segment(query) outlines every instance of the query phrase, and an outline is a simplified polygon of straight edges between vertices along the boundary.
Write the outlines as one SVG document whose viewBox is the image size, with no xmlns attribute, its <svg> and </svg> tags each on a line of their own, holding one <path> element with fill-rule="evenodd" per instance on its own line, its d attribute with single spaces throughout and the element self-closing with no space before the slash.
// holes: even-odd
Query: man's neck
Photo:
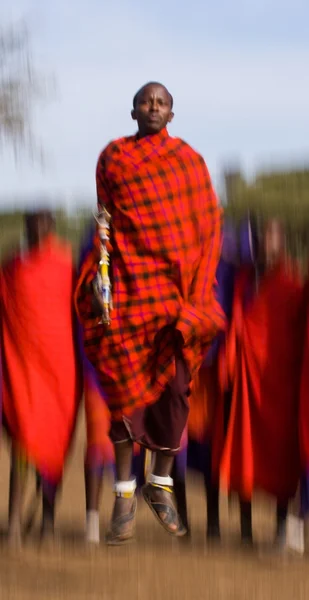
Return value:
<svg viewBox="0 0 309 600">
<path fill-rule="evenodd" d="M 144 132 L 141 130 L 138 131 L 137 136 L 138 139 L 142 139 L 146 137 L 154 137 L 165 133 L 166 132 L 167 134 L 166 126 L 159 131 L 157 132 Z"/>
</svg>

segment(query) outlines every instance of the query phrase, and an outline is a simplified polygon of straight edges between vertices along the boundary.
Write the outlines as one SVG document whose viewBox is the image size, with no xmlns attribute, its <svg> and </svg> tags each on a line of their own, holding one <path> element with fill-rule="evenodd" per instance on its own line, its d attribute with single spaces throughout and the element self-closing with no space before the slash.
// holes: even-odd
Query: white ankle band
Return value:
<svg viewBox="0 0 309 600">
<path fill-rule="evenodd" d="M 113 488 L 114 492 L 117 494 L 134 493 L 136 489 L 136 479 L 131 479 L 133 480 L 125 481 L 116 481 Z"/>
<path fill-rule="evenodd" d="M 149 479 L 149 483 L 164 486 L 172 487 L 173 485 L 173 479 L 169 476 L 161 477 L 163 476 L 158 476 L 154 474 L 150 474 Z"/>
</svg>

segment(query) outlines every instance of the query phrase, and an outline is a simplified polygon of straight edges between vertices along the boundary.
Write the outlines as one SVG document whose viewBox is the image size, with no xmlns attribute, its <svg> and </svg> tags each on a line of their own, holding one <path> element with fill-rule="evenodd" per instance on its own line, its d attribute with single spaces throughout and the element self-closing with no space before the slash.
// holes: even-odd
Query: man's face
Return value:
<svg viewBox="0 0 309 600">
<path fill-rule="evenodd" d="M 150 84 L 141 90 L 136 99 L 136 105 L 132 112 L 132 118 L 137 121 L 140 136 L 151 135 L 159 132 L 166 127 L 166 125 L 172 121 L 174 115 L 173 114 L 171 104 L 171 98 L 167 90 L 160 85 Z"/>
</svg>

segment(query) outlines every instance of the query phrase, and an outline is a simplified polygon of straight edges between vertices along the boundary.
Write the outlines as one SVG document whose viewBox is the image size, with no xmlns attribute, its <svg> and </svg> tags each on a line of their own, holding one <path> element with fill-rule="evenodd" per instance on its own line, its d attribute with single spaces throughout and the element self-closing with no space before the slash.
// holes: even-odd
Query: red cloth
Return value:
<svg viewBox="0 0 309 600">
<path fill-rule="evenodd" d="M 259 488 L 273 495 L 280 501 L 284 502 L 294 495 L 300 474 L 299 465 L 298 420 L 301 346 L 301 336 L 303 291 L 297 277 L 287 272 L 283 264 L 266 274 L 261 281 L 259 291 L 255 295 L 255 274 L 253 269 L 240 271 L 236 284 L 231 326 L 227 335 L 225 355 L 220 356 L 224 363 L 221 373 L 225 373 L 232 389 L 232 402 L 227 433 L 224 441 L 223 434 L 223 398 L 214 441 L 214 469 L 216 474 L 219 468 L 223 484 L 230 490 L 238 492 L 243 500 L 250 500 L 254 489 Z"/>
<path fill-rule="evenodd" d="M 98 239 L 94 239 L 94 247 L 84 262 L 76 291 L 76 305 L 84 330 L 85 352 L 96 369 L 113 418 L 121 420 L 123 415 L 130 416 L 135 409 L 156 401 L 175 376 L 174 335 L 168 325 L 177 328 L 182 334 L 185 341 L 184 356 L 191 373 L 198 369 L 213 337 L 224 324 L 223 314 L 214 294 L 215 275 L 221 248 L 221 210 L 218 206 L 206 166 L 202 158 L 183 141 L 172 137 L 165 130 L 158 134 L 140 139 L 134 136 L 111 143 L 100 156 L 97 168 L 98 199 L 112 215 L 112 269 L 114 309 L 110 328 L 105 330 L 91 308 L 92 291 L 90 284 L 98 269 Z"/>
<path fill-rule="evenodd" d="M 218 365 L 216 360 L 212 366 L 202 366 L 194 378 L 192 383 L 190 400 L 190 409 L 188 423 L 188 439 L 203 443 L 211 441 L 213 433 L 213 426 L 215 411 L 218 400 L 219 391 L 218 372 Z"/>
<path fill-rule="evenodd" d="M 49 236 L 40 247 L 32 250 L 23 258 L 19 255 L 4 265 L 0 273 L 1 333 L 1 342 L 3 373 L 3 406 L 4 416 L 14 443 L 36 467 L 40 473 L 51 480 L 58 481 L 61 475 L 74 424 L 80 389 L 73 331 L 73 280 L 74 274 L 71 250 L 53 236 Z"/>
<path fill-rule="evenodd" d="M 300 443 L 301 461 L 302 471 L 307 474 L 309 465 L 309 283 L 307 283 L 305 288 L 304 299 L 304 335 L 303 352 L 300 399 L 299 425 Z"/>
</svg>

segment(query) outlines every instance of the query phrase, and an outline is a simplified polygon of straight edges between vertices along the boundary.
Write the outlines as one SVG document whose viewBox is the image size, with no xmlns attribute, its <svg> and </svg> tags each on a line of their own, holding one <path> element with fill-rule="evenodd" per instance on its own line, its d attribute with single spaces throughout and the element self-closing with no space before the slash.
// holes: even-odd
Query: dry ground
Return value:
<svg viewBox="0 0 309 600">
<path fill-rule="evenodd" d="M 198 600 L 202 599 L 221 600 L 309 600 L 309 561 L 297 559 L 285 565 L 282 561 L 263 558 L 257 553 L 241 551 L 237 545 L 238 535 L 237 510 L 235 506 L 229 514 L 226 501 L 222 501 L 223 533 L 223 543 L 221 548 L 207 549 L 204 541 L 205 523 L 205 507 L 201 482 L 190 478 L 188 493 L 193 532 L 192 544 L 172 540 L 160 529 L 147 508 L 141 502 L 138 513 L 137 542 L 133 545 L 121 548 L 106 548 L 103 543 L 97 552 L 91 552 L 83 545 L 84 511 L 83 465 L 84 427 L 80 424 L 73 455 L 67 470 L 57 524 L 60 538 L 59 548 L 51 553 L 39 551 L 35 536 L 28 541 L 21 555 L 10 555 L 7 550 L 4 530 L 0 552 L 0 600 L 61 600 L 112 600 L 116 599 L 135 600 Z M 270 539 L 273 532 L 273 505 L 262 499 L 257 499 L 255 504 L 254 521 L 256 538 L 260 543 Z M 8 457 L 4 446 L 0 458 L 0 482 L 1 488 L 0 513 L 1 525 L 5 528 L 8 481 Z M 112 497 L 109 484 L 107 481 L 101 511 L 103 535 L 111 511 Z"/>
</svg>

